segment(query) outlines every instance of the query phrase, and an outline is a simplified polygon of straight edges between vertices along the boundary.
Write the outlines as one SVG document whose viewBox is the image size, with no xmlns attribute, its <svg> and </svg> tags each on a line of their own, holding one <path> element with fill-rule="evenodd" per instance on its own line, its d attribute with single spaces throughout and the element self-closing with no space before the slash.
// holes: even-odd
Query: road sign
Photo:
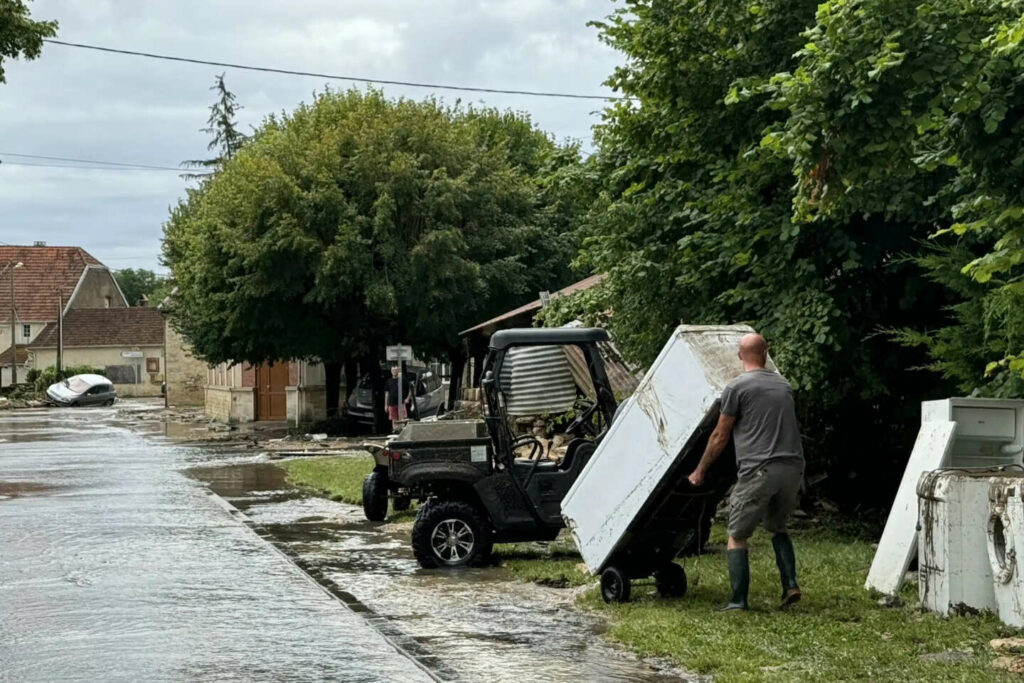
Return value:
<svg viewBox="0 0 1024 683">
<path fill-rule="evenodd" d="M 399 345 L 386 346 L 386 359 L 390 361 L 413 361 L 413 351 L 411 346 Z"/>
<path fill-rule="evenodd" d="M 124 358 L 142 358 L 144 354 L 142 351 L 122 351 L 120 355 Z"/>
</svg>

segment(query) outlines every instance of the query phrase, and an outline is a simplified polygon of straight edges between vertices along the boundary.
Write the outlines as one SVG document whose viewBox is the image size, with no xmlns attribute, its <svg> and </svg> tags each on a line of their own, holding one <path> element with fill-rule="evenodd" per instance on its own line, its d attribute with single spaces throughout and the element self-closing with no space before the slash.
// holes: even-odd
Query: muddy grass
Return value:
<svg viewBox="0 0 1024 683">
<path fill-rule="evenodd" d="M 723 553 L 724 531 L 715 524 L 710 554 L 682 561 L 689 575 L 690 590 L 684 598 L 668 600 L 658 597 L 652 586 L 636 581 L 632 604 L 606 606 L 595 589 L 583 594 L 580 605 L 609 617 L 608 636 L 644 656 L 667 657 L 688 670 L 713 676 L 716 681 L 924 680 L 999 681 L 999 674 L 991 668 L 990 639 L 1017 633 L 989 614 L 944 619 L 918 609 L 916 585 L 907 586 L 901 596 L 906 606 L 885 609 L 863 586 L 873 554 L 870 538 L 840 532 L 846 525 L 829 523 L 793 532 L 804 600 L 786 613 L 776 609 L 780 588 L 769 537 L 756 535 L 751 550 L 751 612 L 719 615 L 713 611 L 728 596 L 728 581 Z M 595 583 L 566 535 L 551 543 L 525 543 L 496 546 L 494 559 L 519 580 L 566 588 Z M 293 460 L 281 463 L 290 481 L 346 503 L 361 504 L 362 478 L 373 469 L 370 458 L 341 457 Z M 413 510 L 394 521 L 412 518 Z"/>
</svg>

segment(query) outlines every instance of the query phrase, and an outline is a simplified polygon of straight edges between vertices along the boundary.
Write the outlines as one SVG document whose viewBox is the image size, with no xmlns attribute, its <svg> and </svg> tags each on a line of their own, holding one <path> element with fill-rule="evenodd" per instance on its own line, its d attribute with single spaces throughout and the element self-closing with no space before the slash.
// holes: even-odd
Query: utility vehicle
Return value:
<svg viewBox="0 0 1024 683">
<path fill-rule="evenodd" d="M 377 465 L 364 483 L 364 508 L 371 519 L 386 516 L 389 489 L 399 509 L 413 497 L 423 501 L 412 530 L 412 546 L 418 562 L 425 567 L 454 567 L 478 565 L 487 562 L 494 543 L 553 540 L 564 526 L 559 503 L 583 469 L 613 419 L 617 407 L 598 344 L 609 341 L 607 331 L 595 328 L 528 329 L 501 330 L 492 335 L 482 371 L 485 406 L 485 420 L 410 423 L 376 455 Z M 550 459 L 550 447 L 534 435 L 514 436 L 512 422 L 517 416 L 576 414 L 565 430 L 569 443 L 562 459 Z"/>
</svg>

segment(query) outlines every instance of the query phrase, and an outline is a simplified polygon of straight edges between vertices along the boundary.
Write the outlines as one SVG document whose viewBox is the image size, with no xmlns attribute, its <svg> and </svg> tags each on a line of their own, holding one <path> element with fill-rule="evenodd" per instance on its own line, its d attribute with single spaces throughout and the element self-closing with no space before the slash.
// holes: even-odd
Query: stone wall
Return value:
<svg viewBox="0 0 1024 683">
<path fill-rule="evenodd" d="M 86 273 L 74 298 L 70 303 L 70 308 L 125 308 L 126 304 L 116 285 L 111 272 L 102 268 L 89 268 Z"/>
<path fill-rule="evenodd" d="M 191 350 L 187 343 L 169 323 L 165 323 L 166 355 L 166 381 L 167 401 L 169 406 L 199 406 L 204 404 L 205 390 L 208 373 L 208 365 L 191 354 Z"/>
<path fill-rule="evenodd" d="M 292 424 L 299 425 L 324 419 L 326 415 L 326 391 L 324 386 L 302 387 L 291 386 L 286 388 L 287 406 L 287 419 Z"/>
<path fill-rule="evenodd" d="M 254 392 L 252 388 L 240 388 L 207 386 L 205 390 L 205 414 L 212 419 L 228 423 L 236 423 L 253 422 L 255 415 Z"/>
</svg>

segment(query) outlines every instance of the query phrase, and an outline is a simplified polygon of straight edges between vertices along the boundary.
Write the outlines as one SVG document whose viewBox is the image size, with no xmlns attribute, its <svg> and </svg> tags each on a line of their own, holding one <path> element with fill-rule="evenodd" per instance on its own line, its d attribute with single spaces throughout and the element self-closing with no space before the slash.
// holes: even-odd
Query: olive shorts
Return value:
<svg viewBox="0 0 1024 683">
<path fill-rule="evenodd" d="M 788 518 L 797 503 L 804 472 L 803 462 L 781 461 L 769 462 L 751 474 L 741 477 L 734 486 L 731 496 L 728 529 L 729 536 L 738 540 L 746 540 L 752 535 L 758 525 L 762 523 L 765 529 L 773 533 L 785 532 Z"/>
</svg>

